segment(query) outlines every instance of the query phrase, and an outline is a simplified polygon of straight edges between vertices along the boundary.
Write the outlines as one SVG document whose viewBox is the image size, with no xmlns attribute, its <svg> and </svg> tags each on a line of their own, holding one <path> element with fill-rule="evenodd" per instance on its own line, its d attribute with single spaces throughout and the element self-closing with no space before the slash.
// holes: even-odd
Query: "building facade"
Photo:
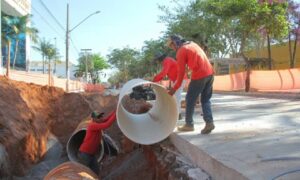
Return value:
<svg viewBox="0 0 300 180">
<path fill-rule="evenodd" d="M 57 62 L 56 64 L 52 63 L 51 64 L 51 68 L 50 66 L 53 75 L 59 78 L 66 78 L 66 66 L 65 62 Z M 32 72 L 39 73 L 43 73 L 43 65 L 42 61 L 32 61 L 28 64 L 29 68 L 29 71 Z M 69 63 L 70 79 L 76 80 L 75 74 L 75 72 L 77 69 L 76 65 Z M 48 72 L 48 63 L 45 63 L 45 74 L 49 73 Z"/>
<path fill-rule="evenodd" d="M 1 52 L 0 73 L 3 72 L 2 67 L 6 64 L 7 58 L 8 53 L 10 53 L 11 61 L 10 60 L 11 66 L 14 62 L 14 58 L 15 60 L 15 66 L 18 68 L 22 69 L 26 69 L 27 65 L 27 62 L 30 56 L 30 38 L 25 34 L 21 34 L 18 38 L 18 51 L 19 52 L 15 53 L 16 49 L 16 40 L 12 40 L 11 45 L 10 52 L 8 52 L 8 48 L 5 44 L 1 43 Z M 11 16 L 23 16 L 31 13 L 31 0 L 1 0 L 1 15 L 5 14 Z"/>
</svg>

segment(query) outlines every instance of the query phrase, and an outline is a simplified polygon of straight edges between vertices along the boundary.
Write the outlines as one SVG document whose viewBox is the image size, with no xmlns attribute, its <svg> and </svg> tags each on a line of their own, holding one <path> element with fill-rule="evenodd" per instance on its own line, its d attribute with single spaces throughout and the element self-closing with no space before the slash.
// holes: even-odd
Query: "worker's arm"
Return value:
<svg viewBox="0 0 300 180">
<path fill-rule="evenodd" d="M 166 76 L 170 68 L 170 63 L 166 60 L 164 60 L 163 63 L 163 67 L 160 73 L 155 76 L 153 80 L 153 82 L 157 82 L 162 80 L 164 76 L 165 77 Z"/>
<path fill-rule="evenodd" d="M 185 49 L 181 49 L 183 50 L 178 51 L 176 56 L 177 62 L 177 71 L 178 69 L 177 79 L 175 84 L 172 89 L 175 91 L 180 87 L 184 78 L 185 74 L 186 58 L 186 56 Z"/>
<path fill-rule="evenodd" d="M 109 120 L 111 116 L 113 116 L 116 112 L 116 110 L 115 110 L 111 112 L 107 117 L 103 118 L 103 122 L 105 122 Z"/>
<path fill-rule="evenodd" d="M 101 123 L 96 123 L 94 122 L 89 125 L 89 129 L 93 131 L 102 130 L 100 129 L 105 129 L 112 125 L 112 124 L 116 119 L 116 111 L 114 111 L 108 116 L 106 121 Z"/>
</svg>

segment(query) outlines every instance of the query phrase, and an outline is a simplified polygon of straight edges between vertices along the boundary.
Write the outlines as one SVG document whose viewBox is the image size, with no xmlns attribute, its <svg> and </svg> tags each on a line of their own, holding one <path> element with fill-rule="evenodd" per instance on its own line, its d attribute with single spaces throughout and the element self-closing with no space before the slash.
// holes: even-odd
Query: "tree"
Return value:
<svg viewBox="0 0 300 180">
<path fill-rule="evenodd" d="M 3 14 L 1 18 L 1 26 L 2 30 L 1 31 L 1 35 L 2 41 L 6 44 L 7 48 L 7 53 L 6 70 L 6 76 L 9 77 L 10 67 L 10 59 L 11 51 L 10 53 L 11 45 L 11 41 L 14 39 L 17 32 L 17 28 L 16 28 L 14 23 L 13 20 L 12 16 L 7 15 Z"/>
<path fill-rule="evenodd" d="M 108 61 L 108 62 L 118 69 L 120 71 L 123 73 L 123 79 L 125 82 L 129 80 L 130 79 L 130 75 L 129 66 L 137 63 L 140 55 L 140 52 L 134 49 L 128 48 L 130 47 L 126 47 L 122 49 L 116 49 L 112 50 L 108 56 L 107 55 Z"/>
<path fill-rule="evenodd" d="M 55 45 L 50 44 L 46 50 L 45 52 L 45 56 L 48 60 L 48 83 L 50 87 L 51 84 L 51 60 L 54 59 L 57 55 L 57 49 L 53 46 Z"/>
<path fill-rule="evenodd" d="M 159 52 L 167 54 L 169 56 L 175 56 L 174 52 L 170 49 L 164 46 L 166 40 L 162 39 L 157 39 L 159 40 L 152 40 L 144 41 L 144 44 L 142 48 L 140 57 L 135 68 L 130 71 L 131 72 L 135 72 L 138 74 L 136 75 L 132 74 L 133 77 L 138 77 L 152 79 L 154 75 L 160 68 L 159 69 L 160 64 L 153 61 L 155 57 L 155 54 Z"/>
<path fill-rule="evenodd" d="M 290 59 L 290 68 L 294 68 L 296 63 L 295 54 L 296 56 L 297 44 L 300 39 L 299 37 L 300 33 L 300 15 L 299 8 L 300 4 L 298 3 L 293 2 L 295 1 L 290 0 L 288 4 L 289 4 L 288 11 L 288 17 L 290 24 L 289 29 L 288 40 Z M 293 46 L 292 43 L 292 39 L 294 39 Z"/>
<path fill-rule="evenodd" d="M 29 36 L 34 43 L 38 42 L 37 41 L 37 37 L 38 31 L 36 28 L 30 27 L 28 25 L 29 22 L 31 17 L 33 17 L 30 15 L 27 15 L 19 17 L 14 17 L 14 23 L 16 28 L 15 43 L 15 50 L 13 62 L 13 69 L 15 69 L 15 64 L 18 52 L 18 47 L 19 41 L 21 36 L 25 34 L 29 35 Z"/>
<path fill-rule="evenodd" d="M 86 69 L 86 65 L 87 65 L 87 69 L 89 74 L 90 74 L 92 81 L 93 85 L 94 84 L 101 81 L 99 76 L 102 70 L 107 69 L 109 66 L 105 59 L 99 54 L 81 54 L 78 60 L 78 62 L 79 62 L 77 66 L 78 68 L 75 73 L 75 76 L 80 77 L 84 76 Z M 87 63 L 86 62 L 87 59 Z"/>
<path fill-rule="evenodd" d="M 227 30 L 222 30 L 228 27 L 225 23 L 221 22 L 217 16 L 215 16 L 206 10 L 206 1 L 200 1 L 198 0 L 187 2 L 180 4 L 178 0 L 175 2 L 179 6 L 172 9 L 166 6 L 160 6 L 160 9 L 166 14 L 161 16 L 160 17 L 160 21 L 166 24 L 167 27 L 166 36 L 173 34 L 179 34 L 186 38 L 187 40 L 191 40 L 199 44 L 206 52 L 209 57 L 219 57 L 220 55 L 228 53 L 225 49 L 228 47 L 227 42 L 229 41 L 224 41 L 225 37 L 221 32 L 232 32 Z"/>
<path fill-rule="evenodd" d="M 45 58 L 47 54 L 48 52 L 49 54 L 49 49 L 53 48 L 53 45 L 49 42 L 51 41 L 47 41 L 44 37 L 43 39 L 39 39 L 37 45 L 38 46 L 33 46 L 33 49 L 40 52 L 42 56 L 43 70 L 43 75 L 45 72 Z"/>
<path fill-rule="evenodd" d="M 271 70 L 273 66 L 271 54 L 271 38 L 281 40 L 288 35 L 288 25 L 289 23 L 286 17 L 287 17 L 288 3 L 285 1 L 274 1 L 260 0 L 259 3 L 260 5 L 258 9 L 258 16 L 259 18 L 257 20 L 261 28 L 259 29 L 263 29 L 264 33 L 261 33 L 267 37 L 268 52 L 269 64 L 269 69 Z"/>
</svg>

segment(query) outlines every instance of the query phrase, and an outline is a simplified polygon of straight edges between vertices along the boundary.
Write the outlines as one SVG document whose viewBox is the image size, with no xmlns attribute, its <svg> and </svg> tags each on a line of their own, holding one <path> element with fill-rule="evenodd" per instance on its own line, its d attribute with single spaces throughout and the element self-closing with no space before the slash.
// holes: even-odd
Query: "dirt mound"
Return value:
<svg viewBox="0 0 300 180">
<path fill-rule="evenodd" d="M 56 106 L 54 107 L 53 112 L 50 118 L 53 120 L 49 120 L 49 126 L 51 131 L 59 140 L 63 145 L 65 145 L 70 136 L 77 126 L 81 121 L 89 116 L 92 111 L 92 110 L 87 100 L 81 95 L 77 93 L 67 93 L 62 96 L 63 97 L 58 98 L 56 102 Z"/>
<path fill-rule="evenodd" d="M 89 94 L 85 95 L 77 93 L 65 93 L 62 89 L 53 87 L 42 86 L 9 80 L 0 76 L 0 146 L 2 147 L 0 153 L 0 167 L 0 177 L 7 177 L 13 175 L 21 176 L 34 164 L 41 160 L 45 154 L 48 137 L 50 133 L 54 134 L 60 141 L 64 145 L 75 129 L 80 122 L 88 117 L 92 110 L 100 110 L 104 112 L 109 112 L 116 107 L 117 101 L 117 97 L 106 97 L 98 98 L 99 94 Z"/>
<path fill-rule="evenodd" d="M 32 84 L 28 84 L 7 80 L 6 78 L 0 77 L 0 84 L 0 143 L 3 144 L 8 155 L 9 162 L 6 162 L 10 168 L 2 174 L 22 174 L 28 166 L 36 162 L 44 155 L 46 148 L 47 137 L 49 133 L 47 126 L 47 119 L 51 111 L 51 107 L 56 98 L 63 95 L 63 90 L 55 88 L 44 87 Z"/>
</svg>

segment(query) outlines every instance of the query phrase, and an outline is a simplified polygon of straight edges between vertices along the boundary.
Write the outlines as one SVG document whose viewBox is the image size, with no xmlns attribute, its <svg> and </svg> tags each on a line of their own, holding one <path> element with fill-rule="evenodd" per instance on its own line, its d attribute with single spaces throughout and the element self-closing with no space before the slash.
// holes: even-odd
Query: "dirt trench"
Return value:
<svg viewBox="0 0 300 180">
<path fill-rule="evenodd" d="M 116 108 L 118 97 L 110 95 L 104 95 L 96 93 L 78 94 L 80 93 L 65 93 L 62 89 L 14 81 L 0 77 L 0 179 L 41 179 L 54 167 L 64 162 L 68 161 L 65 148 L 67 141 L 80 122 L 88 117 L 92 110 L 96 110 L 108 113 Z M 101 170 L 99 176 L 102 179 L 193 179 L 195 172 L 204 173 L 200 169 L 193 167 L 173 146 L 168 139 L 160 143 L 149 146 L 141 146 L 131 141 L 124 136 L 115 122 L 110 128 L 105 131 L 115 142 L 121 148 L 118 156 L 106 157 L 101 161 Z M 202 179 L 209 179 L 205 172 Z"/>
</svg>

